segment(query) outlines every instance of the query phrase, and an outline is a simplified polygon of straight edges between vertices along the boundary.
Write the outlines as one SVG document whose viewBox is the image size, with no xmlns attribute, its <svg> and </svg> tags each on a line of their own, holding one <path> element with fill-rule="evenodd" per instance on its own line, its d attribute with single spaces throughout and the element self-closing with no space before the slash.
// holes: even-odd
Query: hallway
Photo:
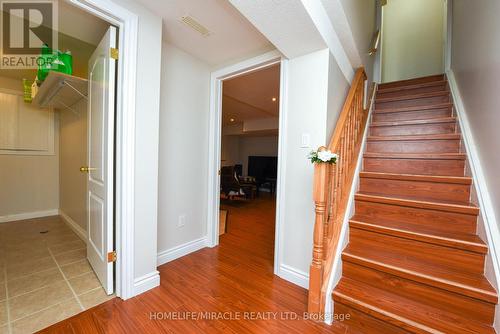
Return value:
<svg viewBox="0 0 500 334">
<path fill-rule="evenodd" d="M 219 247 L 204 249 L 159 267 L 161 279 L 161 286 L 129 300 L 123 301 L 117 298 L 45 330 L 45 334 L 58 332 L 71 333 L 93 332 L 100 333 L 154 333 L 305 333 L 336 333 L 335 327 L 302 319 L 302 314 L 306 311 L 307 291 L 273 275 L 274 227 L 274 199 L 264 194 L 252 202 L 238 202 L 226 203 L 221 207 L 229 211 L 227 233 L 221 236 Z M 346 333 L 343 329 L 337 333 Z M 206 320 L 209 316 L 214 320 Z"/>
</svg>

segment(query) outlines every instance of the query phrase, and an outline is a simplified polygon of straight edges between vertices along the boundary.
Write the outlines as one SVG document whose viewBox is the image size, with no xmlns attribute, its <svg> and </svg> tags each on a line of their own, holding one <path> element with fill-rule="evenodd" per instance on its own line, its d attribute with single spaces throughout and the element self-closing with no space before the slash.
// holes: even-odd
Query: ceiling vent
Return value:
<svg viewBox="0 0 500 334">
<path fill-rule="evenodd" d="M 210 31 L 192 17 L 190 16 L 183 16 L 182 18 L 181 16 L 181 21 L 188 26 L 202 35 L 202 36 L 207 37 L 210 35 Z"/>
</svg>

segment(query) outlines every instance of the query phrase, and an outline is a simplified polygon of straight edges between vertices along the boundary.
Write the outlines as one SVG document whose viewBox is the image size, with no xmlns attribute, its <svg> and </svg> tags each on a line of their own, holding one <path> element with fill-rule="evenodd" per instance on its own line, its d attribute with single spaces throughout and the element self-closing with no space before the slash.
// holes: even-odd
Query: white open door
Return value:
<svg viewBox="0 0 500 334">
<path fill-rule="evenodd" d="M 114 290 L 114 220 L 114 130 L 115 104 L 115 82 L 116 60 L 111 57 L 111 51 L 116 48 L 116 28 L 110 27 L 96 49 L 89 61 L 88 68 L 89 89 L 88 100 L 88 167 L 87 190 L 88 220 L 87 231 L 88 235 L 87 257 L 97 276 L 101 282 L 107 294 L 112 294 Z"/>
</svg>

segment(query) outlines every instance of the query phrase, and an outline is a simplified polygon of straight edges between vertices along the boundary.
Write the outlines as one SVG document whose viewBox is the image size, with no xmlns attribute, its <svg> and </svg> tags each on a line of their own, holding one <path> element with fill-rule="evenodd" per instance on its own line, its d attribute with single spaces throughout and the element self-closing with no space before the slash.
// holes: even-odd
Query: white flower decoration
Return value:
<svg viewBox="0 0 500 334">
<path fill-rule="evenodd" d="M 330 150 L 326 150 L 324 151 L 319 151 L 317 154 L 318 158 L 322 161 L 324 162 L 328 162 L 333 159 L 335 159 L 337 158 L 337 154 L 332 153 Z"/>
</svg>

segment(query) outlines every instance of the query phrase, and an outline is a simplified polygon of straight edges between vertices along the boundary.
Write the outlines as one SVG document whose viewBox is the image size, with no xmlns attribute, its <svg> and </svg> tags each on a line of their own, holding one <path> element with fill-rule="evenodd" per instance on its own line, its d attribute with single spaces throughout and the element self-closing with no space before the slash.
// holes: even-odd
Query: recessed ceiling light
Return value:
<svg viewBox="0 0 500 334">
<path fill-rule="evenodd" d="M 230 122 L 234 122 L 236 120 L 234 118 L 230 118 Z"/>
<path fill-rule="evenodd" d="M 274 102 L 278 99 L 275 97 L 273 97 L 272 100 Z"/>
</svg>

